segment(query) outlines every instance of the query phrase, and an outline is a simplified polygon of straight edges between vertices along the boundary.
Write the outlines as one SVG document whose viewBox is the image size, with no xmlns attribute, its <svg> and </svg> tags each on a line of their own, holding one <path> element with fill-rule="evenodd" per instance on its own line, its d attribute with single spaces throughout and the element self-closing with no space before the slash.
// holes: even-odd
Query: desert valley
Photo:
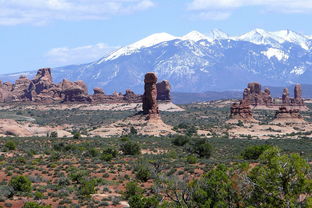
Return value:
<svg viewBox="0 0 312 208">
<path fill-rule="evenodd" d="M 312 208 L 312 29 L 310 21 L 312 17 L 312 0 L 247 0 L 51 0 L 0 0 L 0 208 L 278 208 Z"/>
<path fill-rule="evenodd" d="M 168 80 L 158 82 L 156 74 L 152 72 L 146 73 L 144 80 L 144 95 L 137 95 L 130 89 L 123 93 L 115 93 L 108 95 L 100 88 L 94 88 L 94 93 L 90 95 L 86 84 L 82 81 L 73 82 L 65 80 L 58 84 L 53 83 L 51 68 L 39 69 L 34 78 L 30 79 L 22 75 L 15 83 L 5 82 L 0 84 L 0 134 L 1 138 L 0 165 L 0 206 L 7 207 L 139 207 L 199 207 L 208 200 L 214 203 L 234 204 L 229 207 L 262 206 L 262 201 L 252 200 L 255 195 L 264 194 L 252 184 L 252 180 L 261 180 L 255 176 L 264 168 L 275 170 L 275 166 L 267 166 L 267 160 L 280 157 L 280 151 L 289 156 L 289 160 L 295 162 L 295 153 L 310 161 L 312 157 L 311 145 L 312 123 L 312 100 L 302 98 L 302 89 L 300 84 L 294 85 L 294 97 L 290 97 L 288 87 L 283 90 L 280 97 L 275 98 L 271 96 L 270 89 L 262 89 L 261 84 L 254 82 L 249 83 L 241 94 L 242 100 L 228 99 L 182 105 L 172 104 L 170 92 L 171 86 Z M 222 173 L 228 178 L 222 180 L 222 187 L 213 187 L 215 192 L 225 191 L 234 192 L 233 199 L 219 197 L 211 198 L 203 193 L 203 202 L 197 200 L 197 190 L 209 191 L 200 187 L 205 185 L 205 172 L 215 177 Z M 310 201 L 307 189 L 303 189 L 294 196 L 302 206 Z M 268 157 L 259 155 L 267 153 L 277 155 Z M 287 199 L 278 194 L 280 203 Z M 230 190 L 228 186 L 241 186 Z M 229 170 L 220 164 L 231 166 Z M 191 182 L 199 184 L 192 188 Z M 265 207 L 276 202 L 267 202 Z M 244 194 L 250 189 L 249 195 Z M 238 165 L 248 165 L 243 168 Z M 283 166 L 291 165 L 286 162 Z"/>
</svg>

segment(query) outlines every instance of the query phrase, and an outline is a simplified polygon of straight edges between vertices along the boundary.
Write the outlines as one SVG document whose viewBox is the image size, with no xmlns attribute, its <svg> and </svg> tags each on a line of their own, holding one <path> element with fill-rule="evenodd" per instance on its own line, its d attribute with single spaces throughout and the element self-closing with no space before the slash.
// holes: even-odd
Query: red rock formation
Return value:
<svg viewBox="0 0 312 208">
<path fill-rule="evenodd" d="M 10 92 L 7 91 L 1 88 L 0 89 L 0 102 L 12 102 L 14 98 L 13 97 L 10 93 Z"/>
<path fill-rule="evenodd" d="M 264 90 L 264 93 L 262 93 L 262 97 L 263 101 L 266 106 L 271 106 L 273 103 L 273 99 L 272 99 L 270 90 L 267 88 Z"/>
<path fill-rule="evenodd" d="M 53 87 L 53 84 L 51 70 L 50 68 L 42 68 L 44 69 L 39 69 L 35 77 L 32 81 L 34 86 L 33 87 L 36 93 L 36 94 L 40 94 L 43 90 L 47 90 Z"/>
<path fill-rule="evenodd" d="M 17 80 L 16 81 L 14 85 L 13 83 L 13 87 L 11 92 L 13 96 L 15 101 L 31 101 L 32 98 L 30 86 L 31 86 L 32 81 L 28 79 L 28 78 L 24 76 L 19 76 L 21 77 Z"/>
<path fill-rule="evenodd" d="M 276 110 L 275 119 L 284 119 L 288 120 L 287 119 L 291 122 L 291 119 L 302 119 L 302 115 L 301 117 L 299 109 L 289 109 L 285 106 L 281 106 L 277 112 Z"/>
<path fill-rule="evenodd" d="M 251 82 L 253 83 L 248 83 L 248 88 L 250 89 L 250 93 L 253 94 L 260 94 L 261 92 L 261 84 L 256 82 Z"/>
<path fill-rule="evenodd" d="M 288 105 L 290 105 L 289 93 L 288 88 L 284 88 L 282 96 L 282 103 Z"/>
<path fill-rule="evenodd" d="M 105 95 L 105 93 L 103 89 L 101 88 L 94 88 L 93 91 L 94 91 L 94 95 Z"/>
<path fill-rule="evenodd" d="M 132 102 L 136 103 L 141 102 L 142 98 L 142 96 L 136 95 L 132 90 L 128 89 L 127 88 L 125 95 L 123 95 L 123 100 L 127 102 L 131 102 L 134 103 Z"/>
<path fill-rule="evenodd" d="M 270 91 L 269 89 L 265 89 L 265 90 L 263 93 L 261 90 L 261 84 L 257 83 L 258 82 L 248 83 L 248 88 L 245 88 L 244 91 L 243 96 L 243 100 L 248 100 L 251 105 L 264 105 L 268 106 L 272 105 L 273 100 L 271 96 Z"/>
<path fill-rule="evenodd" d="M 13 84 L 10 82 L 4 82 L 2 85 L 2 89 L 6 90 L 7 91 L 12 91 L 13 89 Z"/>
<path fill-rule="evenodd" d="M 302 89 L 300 84 L 296 84 L 294 88 L 294 98 L 297 100 L 302 99 Z"/>
<path fill-rule="evenodd" d="M 64 99 L 63 102 L 88 102 L 88 103 L 92 102 L 92 99 L 88 96 L 88 92 L 86 86 L 83 81 L 71 82 L 67 80 L 63 80 L 62 85 L 61 83 L 62 91 L 62 95 L 64 95 Z"/>
<path fill-rule="evenodd" d="M 144 83 L 145 83 L 144 89 L 143 100 L 143 114 L 148 115 L 158 115 L 159 113 L 157 101 L 157 86 L 156 88 L 157 77 L 155 73 L 150 72 L 145 75 Z"/>
<path fill-rule="evenodd" d="M 65 80 L 58 84 L 53 83 L 52 79 L 51 68 L 45 68 L 43 69 L 39 69 L 34 79 L 30 80 L 23 76 L 18 79 L 14 85 L 8 82 L 2 83 L 0 80 L 0 102 L 27 102 L 46 103 L 76 102 L 91 103 L 89 102 L 102 103 L 126 103 L 124 102 L 138 103 L 142 102 L 142 95 L 136 95 L 132 90 L 127 90 L 125 94 L 121 93 L 114 93 L 114 95 L 105 95 L 103 89 L 97 88 L 94 89 L 94 95 L 88 95 L 88 90 L 86 84 L 82 81 L 73 82 Z M 149 86 L 156 89 L 156 85 L 153 84 Z M 151 112 L 158 111 L 153 108 Z"/>
<path fill-rule="evenodd" d="M 2 83 L 1 79 L 0 81 L 0 102 L 12 102 L 14 98 L 11 92 L 13 88 L 13 85 L 11 83 L 5 82 L 7 83 Z"/>
<path fill-rule="evenodd" d="M 304 105 L 304 101 L 302 97 L 302 89 L 300 84 L 296 84 L 294 88 L 294 98 L 293 103 L 297 105 L 302 106 Z"/>
<path fill-rule="evenodd" d="M 171 99 L 170 94 L 171 87 L 169 81 L 165 80 L 164 81 L 157 83 L 157 100 L 168 101 L 172 100 Z"/>
<path fill-rule="evenodd" d="M 237 103 L 232 104 L 231 108 L 231 112 L 230 117 L 231 119 L 244 120 L 254 120 L 253 117 L 251 109 L 249 103 L 245 101 L 241 101 L 239 104 Z"/>
</svg>

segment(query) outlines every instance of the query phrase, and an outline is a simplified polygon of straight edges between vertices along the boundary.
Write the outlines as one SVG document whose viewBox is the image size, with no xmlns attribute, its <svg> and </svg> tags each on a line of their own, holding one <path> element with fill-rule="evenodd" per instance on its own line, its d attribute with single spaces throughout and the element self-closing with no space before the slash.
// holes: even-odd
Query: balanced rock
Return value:
<svg viewBox="0 0 312 208">
<path fill-rule="evenodd" d="M 156 85 L 157 81 L 157 77 L 155 73 L 150 72 L 145 75 L 144 83 L 145 83 L 144 89 L 143 100 L 143 114 L 148 115 L 158 115 L 159 113 L 157 101 L 157 89 Z"/>
<path fill-rule="evenodd" d="M 171 99 L 170 94 L 171 87 L 169 81 L 165 80 L 164 81 L 157 83 L 156 88 L 157 86 L 157 100 L 168 101 L 172 100 Z"/>
</svg>

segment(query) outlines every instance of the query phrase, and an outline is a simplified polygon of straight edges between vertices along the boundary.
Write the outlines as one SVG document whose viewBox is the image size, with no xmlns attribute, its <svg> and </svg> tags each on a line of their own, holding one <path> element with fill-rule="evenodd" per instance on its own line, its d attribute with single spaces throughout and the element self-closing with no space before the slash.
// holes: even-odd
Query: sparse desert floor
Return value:
<svg viewBox="0 0 312 208">
<path fill-rule="evenodd" d="M 99 138 L 49 138 L 45 137 L 35 138 L 8 138 L 0 140 L 0 189 L 3 191 L 13 176 L 20 175 L 26 175 L 32 182 L 32 191 L 28 193 L 18 193 L 12 198 L 7 198 L 0 195 L 0 206 L 19 208 L 26 202 L 33 201 L 58 207 L 95 207 L 128 207 L 128 201 L 124 198 L 125 186 L 131 181 L 135 181 L 144 191 L 148 195 L 152 193 L 156 184 L 153 178 L 156 172 L 170 178 L 174 177 L 186 179 L 197 178 L 219 163 L 230 165 L 234 162 L 244 162 L 240 155 L 245 148 L 254 145 L 266 144 L 278 146 L 287 153 L 299 152 L 305 159 L 312 160 L 312 154 L 311 147 L 312 139 L 297 140 L 291 139 L 278 139 L 260 140 L 213 138 L 208 141 L 214 148 L 210 159 L 198 158 L 195 163 L 188 161 L 189 153 L 185 151 L 185 147 L 173 146 L 171 137 L 151 137 L 129 136 L 127 137 L 116 137 L 107 139 Z M 141 154 L 132 156 L 124 155 L 121 151 L 110 161 L 105 161 L 102 151 L 108 148 L 119 150 L 122 145 L 129 141 L 139 144 L 141 148 Z M 77 179 L 77 174 L 89 181 L 96 181 L 96 185 L 93 193 L 85 197 L 82 188 L 85 184 Z M 150 177 L 147 181 L 143 181 L 138 178 L 138 173 L 141 167 L 148 167 L 152 171 Z M 9 141 L 14 141 L 17 145 L 16 150 L 8 150 L 3 147 Z"/>
<path fill-rule="evenodd" d="M 33 188 L 30 193 L 18 193 L 13 197 L 5 197 L 0 194 L 0 206 L 7 207 L 22 207 L 26 201 L 36 201 L 56 207 L 128 207 L 128 202 L 124 195 L 125 185 L 131 181 L 135 181 L 142 188 L 147 196 L 155 191 L 155 182 L 153 178 L 155 174 L 189 180 L 198 177 L 217 164 L 231 164 L 235 162 L 244 162 L 240 153 L 247 147 L 254 145 L 268 144 L 280 147 L 286 153 L 300 153 L 308 162 L 312 160 L 311 140 L 312 130 L 312 104 L 308 102 L 307 106 L 309 110 L 302 112 L 304 119 L 296 123 L 285 121 L 278 123 L 273 122 L 275 112 L 271 110 L 255 109 L 253 111 L 256 122 L 252 123 L 235 122 L 229 123 L 229 109 L 234 100 L 227 100 L 177 106 L 170 103 L 160 105 L 162 120 L 150 123 L 138 112 L 142 106 L 135 104 L 93 105 L 36 106 L 21 105 L 0 106 L 0 155 L 0 191 L 5 189 L 13 176 L 20 175 L 25 175 L 31 179 Z M 177 146 L 172 143 L 176 135 L 187 135 L 195 141 L 205 137 L 213 148 L 210 159 L 200 158 L 190 159 L 189 145 Z M 120 147 L 129 142 L 137 144 L 141 147 L 141 154 L 132 156 L 123 153 Z M 148 180 L 143 181 L 138 178 L 138 173 L 142 165 L 151 171 Z M 80 181 L 76 178 L 80 175 L 94 185 L 94 191 L 86 196 L 85 191 L 86 181 Z M 108 159 L 105 152 L 108 147 L 117 151 L 117 155 Z M 6 144 L 13 141 L 16 145 L 16 149 L 9 150 Z"/>
<path fill-rule="evenodd" d="M 309 136 L 311 135 L 312 129 L 311 123 L 312 119 L 311 103 L 307 102 L 307 110 L 300 112 L 304 119 L 296 122 L 287 120 L 275 122 L 274 120 L 275 111 L 271 109 L 253 109 L 254 118 L 259 122 L 240 124 L 237 122 L 229 122 L 229 113 L 230 105 L 236 100 L 222 100 L 203 103 L 184 105 L 175 105 L 171 103 L 161 103 L 159 106 L 161 113 L 161 118 L 163 122 L 147 122 L 139 116 L 136 116 L 141 109 L 141 104 L 107 104 L 89 105 L 85 104 L 63 105 L 2 105 L 0 108 L 0 137 L 9 136 L 19 136 L 23 137 L 34 136 L 44 136 L 53 132 L 57 132 L 58 137 L 71 137 L 72 133 L 78 131 L 85 137 L 95 136 L 106 137 L 129 134 L 131 128 L 135 128 L 138 132 L 138 134 L 159 136 L 173 134 L 180 134 L 193 129 L 197 130 L 198 135 L 209 138 L 214 137 L 245 138 L 245 137 L 257 139 L 282 138 L 292 138 L 296 139 Z"/>
</svg>

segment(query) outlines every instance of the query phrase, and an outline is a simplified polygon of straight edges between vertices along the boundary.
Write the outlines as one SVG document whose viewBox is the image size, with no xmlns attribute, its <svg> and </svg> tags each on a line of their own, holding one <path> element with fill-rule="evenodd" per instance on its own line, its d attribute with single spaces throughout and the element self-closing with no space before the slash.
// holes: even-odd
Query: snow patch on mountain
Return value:
<svg viewBox="0 0 312 208">
<path fill-rule="evenodd" d="M 301 46 L 303 49 L 307 50 L 309 49 L 309 45 L 307 41 L 308 41 L 306 37 L 305 36 L 298 33 L 294 32 L 290 30 L 283 30 L 279 31 L 270 33 L 277 36 L 281 38 L 284 41 L 280 43 L 282 43 L 287 41 L 288 42 L 294 43 Z"/>
<path fill-rule="evenodd" d="M 153 46 L 158 44 L 164 42 L 176 39 L 180 39 L 179 38 L 174 36 L 167 33 L 157 33 L 152 35 L 151 35 L 141 40 L 122 48 L 114 52 L 110 55 L 100 60 L 97 64 L 101 64 L 102 62 L 116 59 L 121 56 L 129 55 L 135 52 L 140 50 L 141 48 L 145 48 Z"/>
<path fill-rule="evenodd" d="M 291 74 L 302 75 L 305 71 L 305 67 L 301 66 L 298 67 L 299 66 L 294 67 L 290 72 Z"/>
<path fill-rule="evenodd" d="M 304 49 L 309 50 L 311 44 L 309 42 L 308 38 L 305 36 L 290 30 L 284 30 L 273 32 L 268 32 L 262 29 L 256 29 L 249 32 L 238 37 L 233 37 L 233 39 L 251 42 L 255 44 L 262 45 L 271 45 L 275 47 L 280 47 L 280 44 L 287 42 L 293 43 L 298 45 Z"/>
<path fill-rule="evenodd" d="M 276 57 L 279 61 L 286 60 L 290 57 L 289 56 L 288 54 L 284 53 L 284 51 L 274 48 L 270 48 L 266 51 L 262 51 L 261 53 L 266 56 L 270 59 L 273 57 Z"/>
<path fill-rule="evenodd" d="M 232 38 L 235 40 L 247 41 L 258 45 L 270 45 L 278 47 L 280 45 L 278 44 L 283 42 L 283 39 L 273 34 L 262 29 L 256 29 L 237 37 Z"/>
<path fill-rule="evenodd" d="M 215 40 L 230 39 L 231 39 L 229 35 L 221 30 L 217 29 L 214 29 L 208 33 L 208 37 L 210 37 L 210 39 Z"/>
<path fill-rule="evenodd" d="M 189 33 L 184 36 L 183 36 L 179 39 L 186 40 L 191 40 L 196 42 L 200 40 L 207 40 L 211 42 L 212 40 L 212 39 L 197 31 L 193 31 Z"/>
</svg>

